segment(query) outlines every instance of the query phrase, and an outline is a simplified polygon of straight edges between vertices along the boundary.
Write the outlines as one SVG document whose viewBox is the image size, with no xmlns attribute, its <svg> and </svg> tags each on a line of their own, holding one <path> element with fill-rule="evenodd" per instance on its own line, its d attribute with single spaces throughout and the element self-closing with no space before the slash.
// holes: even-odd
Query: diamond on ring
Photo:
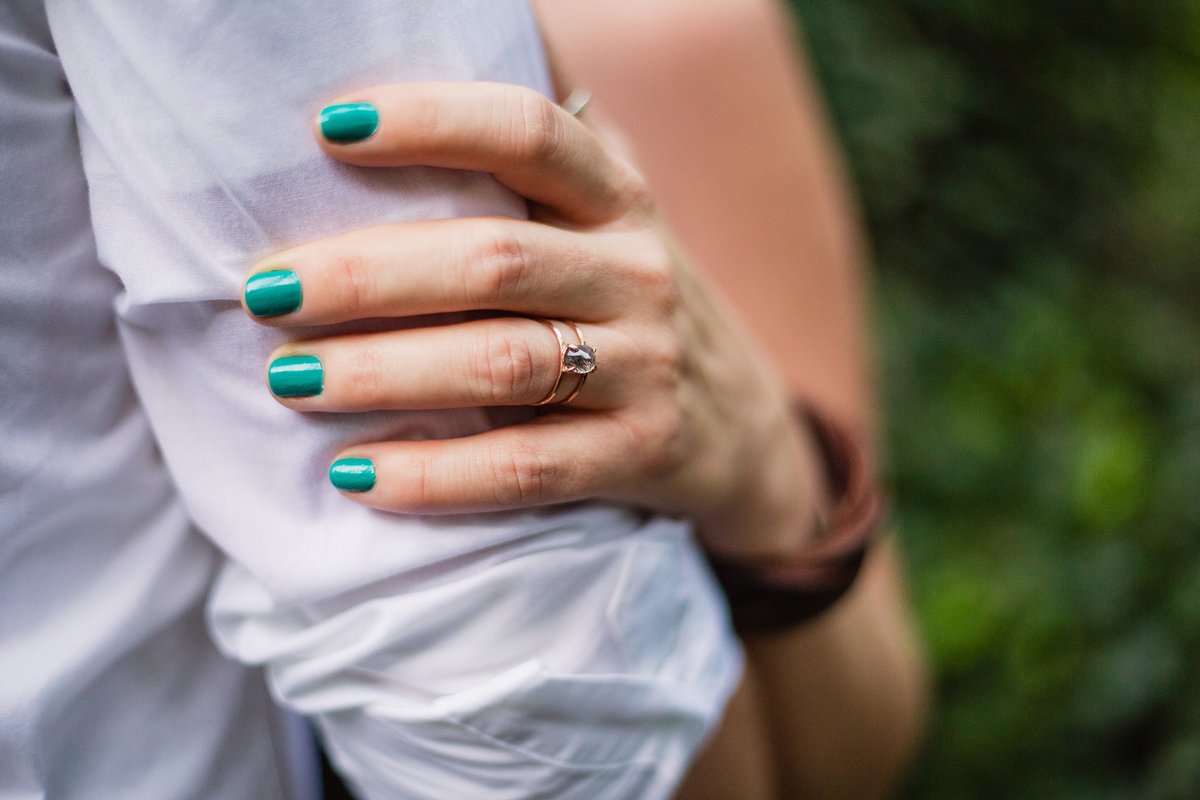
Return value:
<svg viewBox="0 0 1200 800">
<path fill-rule="evenodd" d="M 562 355 L 562 371 L 582 375 L 587 375 L 596 369 L 595 349 L 585 343 L 567 345 Z"/>
<path fill-rule="evenodd" d="M 589 374 L 597 370 L 596 350 L 587 343 L 579 326 L 571 320 L 565 322 L 575 335 L 577 343 L 569 343 L 560 330 L 558 322 L 546 318 L 539 321 L 548 327 L 555 338 L 560 358 L 559 370 L 553 385 L 545 397 L 532 405 L 541 406 L 552 404 L 566 405 L 572 402 L 581 392 Z M 573 374 L 579 378 L 566 397 L 556 402 L 564 375 Z"/>
</svg>

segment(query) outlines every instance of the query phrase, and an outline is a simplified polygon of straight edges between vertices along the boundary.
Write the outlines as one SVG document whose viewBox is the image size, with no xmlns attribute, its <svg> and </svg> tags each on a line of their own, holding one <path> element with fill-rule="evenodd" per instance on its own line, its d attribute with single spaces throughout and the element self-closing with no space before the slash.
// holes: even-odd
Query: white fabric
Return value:
<svg viewBox="0 0 1200 800">
<path fill-rule="evenodd" d="M 327 484 L 329 457 L 355 441 L 457 436 L 516 418 L 479 411 L 301 416 L 274 403 L 261 380 L 266 355 L 289 335 L 248 321 L 236 303 L 241 282 L 252 261 L 289 245 L 377 222 L 485 214 L 524 215 L 524 203 L 485 175 L 429 169 L 361 170 L 329 162 L 311 140 L 310 120 L 323 99 L 363 85 L 428 79 L 507 81 L 550 91 L 538 34 L 527 5 L 519 0 L 288 2 L 204 0 L 158 4 L 112 0 L 48 0 L 7 0 L 0 8 L 0 675 L 0 797 L 259 798 L 293 795 L 256 671 L 224 662 L 201 634 L 199 608 L 207 594 L 211 632 L 227 656 L 264 669 L 275 698 L 316 721 L 338 766 L 365 798 L 667 798 L 736 681 L 741 663 L 718 593 L 683 523 L 596 503 L 531 512 L 436 519 L 382 514 L 351 505 Z"/>
</svg>

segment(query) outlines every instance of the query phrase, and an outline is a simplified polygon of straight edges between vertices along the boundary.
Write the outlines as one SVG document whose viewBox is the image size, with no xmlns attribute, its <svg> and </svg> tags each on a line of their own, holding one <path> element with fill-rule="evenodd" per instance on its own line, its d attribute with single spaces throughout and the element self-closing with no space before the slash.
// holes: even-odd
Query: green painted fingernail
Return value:
<svg viewBox="0 0 1200 800">
<path fill-rule="evenodd" d="M 376 474 L 374 464 L 369 458 L 348 457 L 335 460 L 330 467 L 329 476 L 331 483 L 340 490 L 350 492 L 366 492 L 371 490 L 376 482 Z"/>
<path fill-rule="evenodd" d="M 379 116 L 377 109 L 370 103 L 346 103 L 327 106 L 320 112 L 319 121 L 322 134 L 328 141 L 341 144 L 348 144 L 362 141 L 372 136 L 378 128 Z"/>
<path fill-rule="evenodd" d="M 277 357 L 268 367 L 268 382 L 272 393 L 279 397 L 307 397 L 321 394 L 323 387 L 323 366 L 318 357 L 307 355 Z"/>
<path fill-rule="evenodd" d="M 253 315 L 260 317 L 270 317 L 284 315 L 295 311 L 300 308 L 302 301 L 302 289 L 298 275 L 292 270 L 283 269 L 261 272 L 251 276 L 246 283 L 244 293 L 246 306 Z"/>
</svg>

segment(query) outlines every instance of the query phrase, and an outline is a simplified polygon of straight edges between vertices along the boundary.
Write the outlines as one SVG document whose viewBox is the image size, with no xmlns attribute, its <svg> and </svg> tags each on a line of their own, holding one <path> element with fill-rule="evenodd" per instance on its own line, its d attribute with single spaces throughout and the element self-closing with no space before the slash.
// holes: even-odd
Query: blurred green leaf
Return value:
<svg viewBox="0 0 1200 800">
<path fill-rule="evenodd" d="M 794 0 L 859 191 L 874 249 L 876 322 L 887 436 L 886 469 L 910 566 L 917 609 L 938 680 L 938 706 L 925 752 L 907 793 L 914 798 L 1200 798 L 1200 437 L 1200 4 L 1191 0 L 1058 2 L 958 0 Z"/>
</svg>

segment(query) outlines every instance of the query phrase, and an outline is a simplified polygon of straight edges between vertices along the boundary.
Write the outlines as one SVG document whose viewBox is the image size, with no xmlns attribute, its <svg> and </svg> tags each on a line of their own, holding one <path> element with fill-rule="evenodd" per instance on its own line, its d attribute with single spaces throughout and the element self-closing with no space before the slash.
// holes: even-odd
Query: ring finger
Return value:
<svg viewBox="0 0 1200 800">
<path fill-rule="evenodd" d="M 266 375 L 271 391 L 282 403 L 297 410 L 347 412 L 537 404 L 549 395 L 562 370 L 562 348 L 547 323 L 524 317 L 500 317 L 441 326 L 339 337 L 287 344 L 272 354 Z M 572 407 L 595 409 L 612 409 L 627 399 L 637 357 L 635 342 L 608 327 L 588 325 L 582 330 L 599 366 L 590 376 Z M 574 374 L 564 374 L 555 400 L 565 400 L 580 379 Z M 569 324 L 557 324 L 566 344 L 576 344 Z"/>
</svg>

